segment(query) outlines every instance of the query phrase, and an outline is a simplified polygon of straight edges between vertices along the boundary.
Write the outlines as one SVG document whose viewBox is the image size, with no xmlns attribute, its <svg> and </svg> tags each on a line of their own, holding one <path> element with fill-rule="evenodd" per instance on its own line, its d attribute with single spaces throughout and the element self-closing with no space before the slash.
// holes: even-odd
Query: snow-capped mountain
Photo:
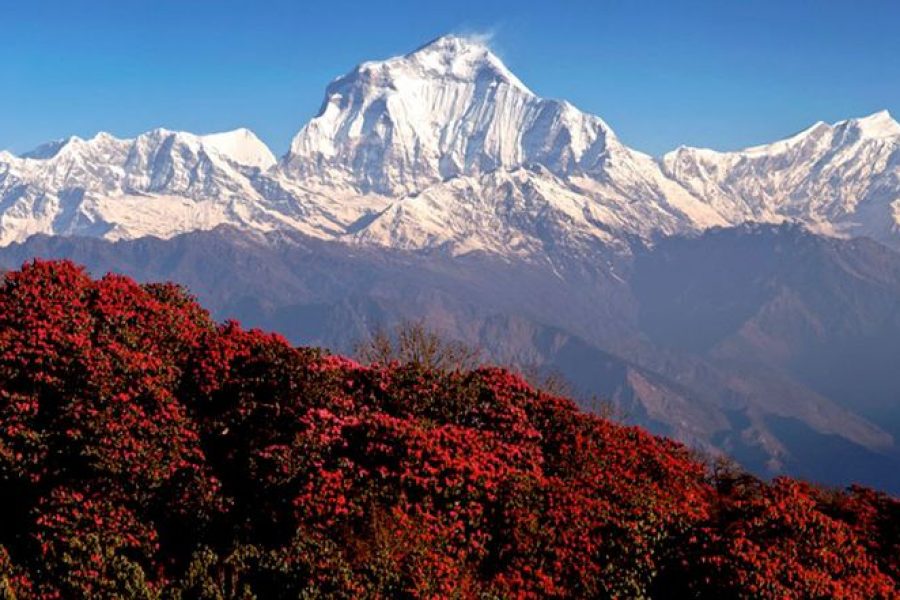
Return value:
<svg viewBox="0 0 900 600">
<path fill-rule="evenodd" d="M 886 112 L 829 126 L 821 123 L 787 140 L 738 152 L 680 148 L 659 160 L 625 146 L 601 118 L 580 111 L 567 102 L 542 98 L 533 93 L 479 40 L 446 35 L 404 56 L 363 64 L 329 84 L 320 113 L 297 133 L 287 154 L 277 161 L 263 143 L 247 130 L 202 136 L 159 129 L 126 141 L 102 133 L 89 140 L 74 138 L 46 145 L 19 157 L 0 152 L 0 245 L 36 234 L 83 235 L 115 239 L 173 235 L 227 224 L 253 231 L 287 229 L 323 239 L 415 250 L 439 248 L 457 254 L 478 251 L 522 257 L 543 257 L 557 252 L 593 257 L 597 248 L 628 249 L 627 239 L 690 232 L 751 221 L 798 220 L 826 233 L 864 235 L 896 241 L 900 218 L 900 126 Z"/>
<path fill-rule="evenodd" d="M 482 42 L 446 35 L 409 54 L 384 61 L 365 63 L 329 85 L 320 114 L 299 131 L 277 171 L 282 178 L 303 182 L 308 186 L 348 190 L 350 195 L 385 196 L 392 200 L 364 220 L 365 227 L 347 227 L 354 240 L 396 247 L 420 249 L 450 244 L 456 252 L 482 250 L 530 254 L 558 244 L 611 243 L 624 233 L 641 235 L 726 224 L 711 210 L 664 176 L 653 158 L 625 147 L 601 118 L 581 112 L 567 102 L 535 96 Z"/>
<path fill-rule="evenodd" d="M 239 220 L 262 227 L 269 223 L 262 198 L 253 188 L 252 177 L 275 164 L 275 159 L 265 145 L 246 129 L 207 136 L 158 129 L 129 140 L 117 139 L 103 132 L 88 140 L 75 137 L 45 145 L 20 157 L 0 156 L 0 193 L 3 199 L 0 214 L 0 244 L 20 241 L 35 233 L 96 236 L 111 239 L 133 238 L 150 235 L 168 237 L 181 231 L 210 228 L 224 222 Z"/>
<path fill-rule="evenodd" d="M 864 118 L 849 120 L 830 125 L 821 122 L 785 140 L 736 152 L 717 152 L 710 150 L 682 147 L 664 156 L 662 162 L 666 173 L 733 223 L 748 221 L 776 222 L 780 220 L 798 220 L 821 232 L 836 235 L 865 235 L 887 241 L 896 234 L 900 225 L 900 124 L 885 110 Z"/>
<path fill-rule="evenodd" d="M 450 35 L 439 39 L 407 55 L 380 62 L 366 62 L 329 85 L 320 114 L 299 132 L 282 164 L 285 170 L 303 178 L 315 176 L 324 182 L 348 181 L 362 190 L 400 196 L 418 192 L 436 183 L 464 175 L 474 175 L 531 164 L 542 165 L 558 175 L 601 170 L 609 155 L 624 151 L 607 125 L 598 117 L 581 112 L 565 102 L 540 98 L 528 89 L 485 45 Z"/>
</svg>

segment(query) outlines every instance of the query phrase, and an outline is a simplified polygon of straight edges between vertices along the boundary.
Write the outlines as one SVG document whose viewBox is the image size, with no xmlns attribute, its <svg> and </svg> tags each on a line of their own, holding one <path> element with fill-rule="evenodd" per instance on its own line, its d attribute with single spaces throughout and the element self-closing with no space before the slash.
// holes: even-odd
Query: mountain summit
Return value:
<svg viewBox="0 0 900 600">
<path fill-rule="evenodd" d="M 831 125 L 820 122 L 798 134 L 784 140 L 735 152 L 717 152 L 703 149 L 681 148 L 665 156 L 662 160 L 665 173 L 721 213 L 726 214 L 731 222 L 797 220 L 821 232 L 833 235 L 862 235 L 897 244 L 897 233 L 900 226 L 900 126 L 887 111 L 880 111 L 867 117 L 842 121 Z"/>
<path fill-rule="evenodd" d="M 344 178 L 365 192 L 399 195 L 417 192 L 432 184 L 462 175 L 470 175 L 540 163 L 559 175 L 595 168 L 607 151 L 607 141 L 615 138 L 602 119 L 578 111 L 566 102 L 542 99 L 532 92 L 480 41 L 456 36 L 444 36 L 407 55 L 383 61 L 364 63 L 328 86 L 321 112 L 295 136 L 289 154 L 283 162 L 286 171 L 300 177 L 313 176 L 325 182 Z"/>
<path fill-rule="evenodd" d="M 794 220 L 831 235 L 866 235 L 897 245 L 900 239 L 900 125 L 885 111 L 831 125 L 820 123 L 788 139 L 732 153 L 684 147 L 657 159 L 624 146 L 604 121 L 563 101 L 538 97 L 479 39 L 452 35 L 441 37 L 406 55 L 360 65 L 328 86 L 320 112 L 297 133 L 287 154 L 277 161 L 265 145 L 246 129 L 205 136 L 159 129 L 125 141 L 102 133 L 89 140 L 74 138 L 48 144 L 20 157 L 0 152 L 0 244 L 20 241 L 36 233 L 108 238 L 166 237 L 225 224 L 252 231 L 293 230 L 309 236 L 352 243 L 414 250 L 441 249 L 456 254 L 479 252 L 554 261 L 562 254 L 590 260 L 607 250 L 628 252 L 632 241 L 755 221 L 775 223 Z"/>
<path fill-rule="evenodd" d="M 253 188 L 252 177 L 276 163 L 273 154 L 253 133 L 245 129 L 203 136 L 157 128 L 132 139 L 118 139 L 104 132 L 86 140 L 74 137 L 44 145 L 19 157 L 8 155 L 0 158 L 0 245 L 23 240 L 36 233 L 93 236 L 117 239 L 148 236 L 167 237 L 185 231 L 210 228 L 241 218 L 246 223 L 261 224 L 262 200 Z"/>
</svg>

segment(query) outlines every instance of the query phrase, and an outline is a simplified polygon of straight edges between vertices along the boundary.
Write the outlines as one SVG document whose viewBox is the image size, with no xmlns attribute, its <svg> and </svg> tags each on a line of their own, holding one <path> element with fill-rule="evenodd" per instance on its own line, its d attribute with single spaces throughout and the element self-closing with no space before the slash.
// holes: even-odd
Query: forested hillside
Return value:
<svg viewBox="0 0 900 600">
<path fill-rule="evenodd" d="M 450 372 L 414 363 L 364 365 L 314 349 L 294 348 L 279 336 L 215 321 L 180 288 L 167 284 L 140 284 L 114 274 L 95 281 L 73 263 L 34 261 L 4 276 L 0 291 L 0 595 L 11 598 L 207 598 L 410 597 L 897 598 L 900 577 L 900 501 L 870 489 L 827 490 L 784 477 L 767 483 L 728 467 L 707 464 L 679 444 L 581 412 L 571 401 L 535 390 L 514 374 L 492 367 Z"/>
</svg>

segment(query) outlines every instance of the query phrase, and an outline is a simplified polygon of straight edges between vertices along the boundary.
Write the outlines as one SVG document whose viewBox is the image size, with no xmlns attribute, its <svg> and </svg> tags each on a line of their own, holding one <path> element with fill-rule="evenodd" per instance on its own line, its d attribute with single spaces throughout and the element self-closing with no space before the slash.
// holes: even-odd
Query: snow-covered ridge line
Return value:
<svg viewBox="0 0 900 600">
<path fill-rule="evenodd" d="M 205 150 L 216 152 L 225 158 L 241 165 L 257 167 L 264 170 L 273 166 L 277 161 L 270 149 L 250 129 L 242 128 L 218 133 L 199 135 L 182 131 L 174 131 L 163 128 L 158 128 L 142 134 L 132 139 L 120 139 L 106 132 L 99 132 L 92 137 L 87 139 L 75 136 L 49 142 L 42 145 L 17 157 L 9 153 L 1 153 L 7 155 L 7 160 L 19 159 L 41 161 L 51 160 L 67 149 L 72 150 L 81 147 L 106 147 L 119 145 L 123 146 L 132 145 L 146 139 L 171 137 Z"/>
<path fill-rule="evenodd" d="M 540 98 L 518 79 L 481 40 L 446 35 L 402 56 L 364 63 L 328 85 L 320 113 L 298 131 L 287 154 L 279 159 L 248 129 L 205 135 L 157 129 L 127 140 L 101 133 L 87 140 L 75 137 L 45 145 L 20 157 L 0 152 L 0 246 L 37 233 L 92 236 L 114 239 L 172 235 L 227 224 L 250 230 L 288 229 L 327 239 L 416 250 L 440 248 L 456 253 L 479 251 L 552 260 L 559 255 L 591 258 L 606 249 L 627 251 L 628 240 L 743 223 L 796 221 L 833 235 L 867 235 L 896 244 L 900 222 L 900 125 L 885 111 L 833 124 L 819 123 L 783 140 L 734 152 L 682 147 L 657 159 L 624 146 L 603 120 L 563 101 Z"/>
</svg>

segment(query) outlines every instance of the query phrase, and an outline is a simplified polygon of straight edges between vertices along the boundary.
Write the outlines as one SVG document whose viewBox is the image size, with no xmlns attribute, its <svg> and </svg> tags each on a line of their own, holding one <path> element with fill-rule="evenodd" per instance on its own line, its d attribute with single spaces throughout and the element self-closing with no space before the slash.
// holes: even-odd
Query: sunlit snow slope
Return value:
<svg viewBox="0 0 900 600">
<path fill-rule="evenodd" d="M 102 133 L 89 140 L 74 138 L 48 144 L 22 156 L 0 153 L 0 245 L 23 240 L 36 233 L 127 239 L 148 236 L 164 237 L 226 224 L 253 231 L 293 230 L 319 238 L 414 250 L 439 248 L 457 254 L 479 251 L 533 258 L 562 253 L 591 257 L 601 248 L 626 250 L 628 240 L 751 222 L 799 221 L 831 235 L 866 235 L 897 244 L 900 227 L 900 126 L 887 112 L 831 125 L 820 123 L 786 140 L 734 153 L 682 147 L 658 160 L 624 146 L 604 121 L 567 103 L 535 96 L 480 40 L 446 35 L 405 56 L 363 64 L 329 84 L 320 113 L 297 133 L 287 154 L 279 160 L 247 129 L 202 136 L 159 129 L 125 141 Z"/>
</svg>

